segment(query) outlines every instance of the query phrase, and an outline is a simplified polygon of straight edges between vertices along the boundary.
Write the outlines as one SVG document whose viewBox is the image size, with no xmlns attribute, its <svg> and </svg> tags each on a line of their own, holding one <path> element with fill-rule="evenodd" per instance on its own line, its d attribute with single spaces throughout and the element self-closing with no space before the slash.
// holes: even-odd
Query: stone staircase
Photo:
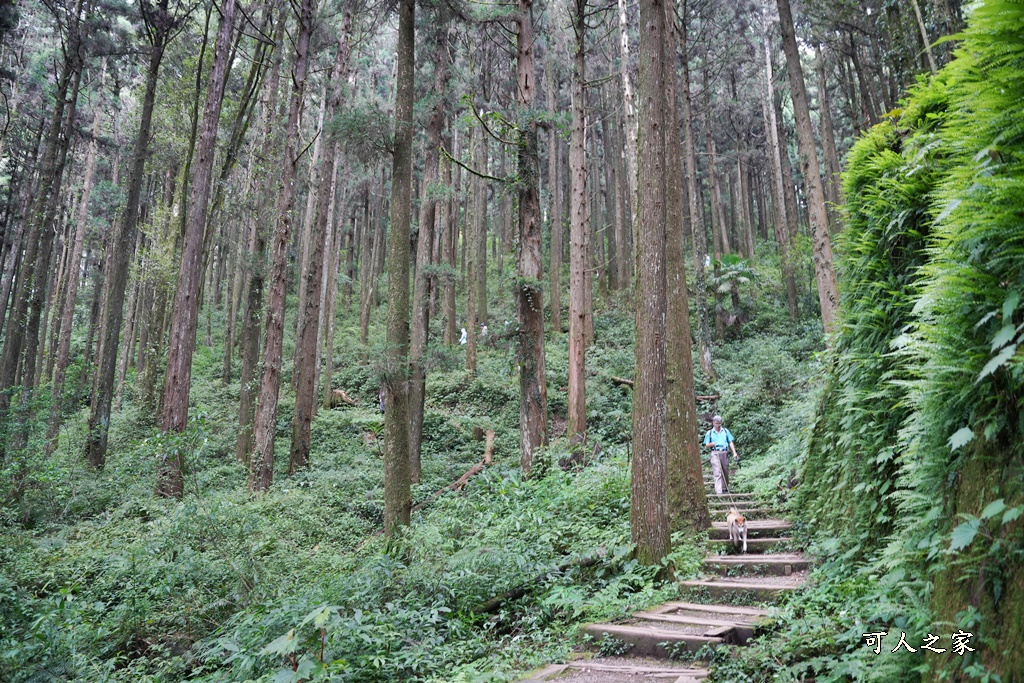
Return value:
<svg viewBox="0 0 1024 683">
<path fill-rule="evenodd" d="M 556 680 L 560 683 L 693 683 L 709 676 L 706 668 L 674 661 L 683 653 L 695 653 L 705 647 L 732 647 L 745 645 L 754 635 L 767 613 L 763 606 L 804 583 L 808 569 L 808 559 L 800 553 L 788 552 L 790 523 L 774 516 L 771 508 L 763 505 L 751 493 L 737 493 L 715 496 L 709 474 L 704 474 L 712 520 L 703 578 L 680 581 L 681 591 L 688 601 L 669 602 L 634 614 L 620 623 L 586 624 L 581 630 L 601 643 L 610 638 L 624 654 L 614 657 L 597 656 L 576 658 L 567 663 L 550 665 L 533 672 L 522 683 Z M 732 506 L 747 518 L 748 552 L 742 555 L 728 539 L 728 529 L 725 518 Z"/>
</svg>

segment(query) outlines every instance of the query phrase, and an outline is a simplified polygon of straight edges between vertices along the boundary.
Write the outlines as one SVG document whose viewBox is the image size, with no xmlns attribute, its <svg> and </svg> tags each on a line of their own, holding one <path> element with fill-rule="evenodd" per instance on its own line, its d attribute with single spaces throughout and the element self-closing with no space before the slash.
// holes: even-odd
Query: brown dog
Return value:
<svg viewBox="0 0 1024 683">
<path fill-rule="evenodd" d="M 734 546 L 738 546 L 741 539 L 743 543 L 742 552 L 747 553 L 747 536 L 746 521 L 736 508 L 732 507 L 727 517 L 729 532 L 729 539 L 733 542 Z"/>
</svg>

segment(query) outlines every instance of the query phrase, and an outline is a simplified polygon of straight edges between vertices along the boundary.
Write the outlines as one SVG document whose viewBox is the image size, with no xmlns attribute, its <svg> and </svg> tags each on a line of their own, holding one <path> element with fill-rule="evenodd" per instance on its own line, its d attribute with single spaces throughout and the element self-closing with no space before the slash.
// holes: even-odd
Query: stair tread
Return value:
<svg viewBox="0 0 1024 683">
<path fill-rule="evenodd" d="M 761 554 L 718 555 L 709 553 L 705 558 L 705 562 L 711 562 L 740 565 L 745 564 L 805 564 L 809 562 L 808 558 L 804 555 L 799 553 Z"/>
<path fill-rule="evenodd" d="M 650 612 L 637 612 L 633 614 L 634 618 L 669 624 L 689 624 L 705 627 L 705 631 L 710 628 L 721 627 L 754 626 L 754 621 L 739 619 L 724 619 L 725 615 L 709 616 L 698 616 L 687 613 L 669 613 L 661 614 Z"/>
<path fill-rule="evenodd" d="M 691 580 L 685 580 L 680 582 L 683 586 L 692 587 L 719 587 L 737 590 L 748 589 L 752 590 L 765 589 L 790 589 L 798 587 L 807 579 L 803 572 L 795 572 L 788 576 L 762 576 L 730 577 L 717 577 L 713 579 Z"/>
<path fill-rule="evenodd" d="M 649 611 L 662 611 L 669 612 L 673 610 L 689 610 L 728 614 L 738 614 L 747 615 L 753 617 L 762 617 L 768 615 L 768 610 L 760 608 L 747 606 L 716 604 L 706 604 L 676 601 L 670 601 Z"/>
<path fill-rule="evenodd" d="M 598 633 L 607 633 L 612 636 L 628 635 L 633 636 L 655 637 L 663 641 L 698 641 L 712 643 L 721 642 L 722 638 L 705 636 L 706 627 L 701 625 L 674 624 L 667 622 L 660 622 L 656 624 L 648 622 L 639 622 L 626 624 L 595 623 L 586 625 L 584 629 L 591 634 Z"/>
</svg>

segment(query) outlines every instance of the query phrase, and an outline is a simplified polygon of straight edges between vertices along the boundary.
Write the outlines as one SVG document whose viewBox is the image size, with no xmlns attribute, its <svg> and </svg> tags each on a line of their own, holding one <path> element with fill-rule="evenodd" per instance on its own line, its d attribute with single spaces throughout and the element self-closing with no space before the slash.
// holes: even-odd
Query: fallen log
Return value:
<svg viewBox="0 0 1024 683">
<path fill-rule="evenodd" d="M 634 381 L 629 379 L 613 376 L 609 379 L 615 384 L 619 386 L 627 386 L 632 388 L 634 385 Z"/>
</svg>

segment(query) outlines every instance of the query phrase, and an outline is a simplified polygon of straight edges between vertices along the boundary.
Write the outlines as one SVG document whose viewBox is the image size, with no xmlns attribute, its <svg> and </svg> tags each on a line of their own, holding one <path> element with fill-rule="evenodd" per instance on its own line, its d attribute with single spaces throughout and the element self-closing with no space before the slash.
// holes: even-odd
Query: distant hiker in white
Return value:
<svg viewBox="0 0 1024 683">
<path fill-rule="evenodd" d="M 462 346 L 463 345 L 467 344 L 468 340 L 468 335 L 467 331 L 464 326 L 461 330 L 461 336 L 459 342 Z"/>
<path fill-rule="evenodd" d="M 488 333 L 488 330 L 486 324 L 481 323 L 481 331 L 480 336 L 482 337 L 486 337 Z"/>
</svg>

